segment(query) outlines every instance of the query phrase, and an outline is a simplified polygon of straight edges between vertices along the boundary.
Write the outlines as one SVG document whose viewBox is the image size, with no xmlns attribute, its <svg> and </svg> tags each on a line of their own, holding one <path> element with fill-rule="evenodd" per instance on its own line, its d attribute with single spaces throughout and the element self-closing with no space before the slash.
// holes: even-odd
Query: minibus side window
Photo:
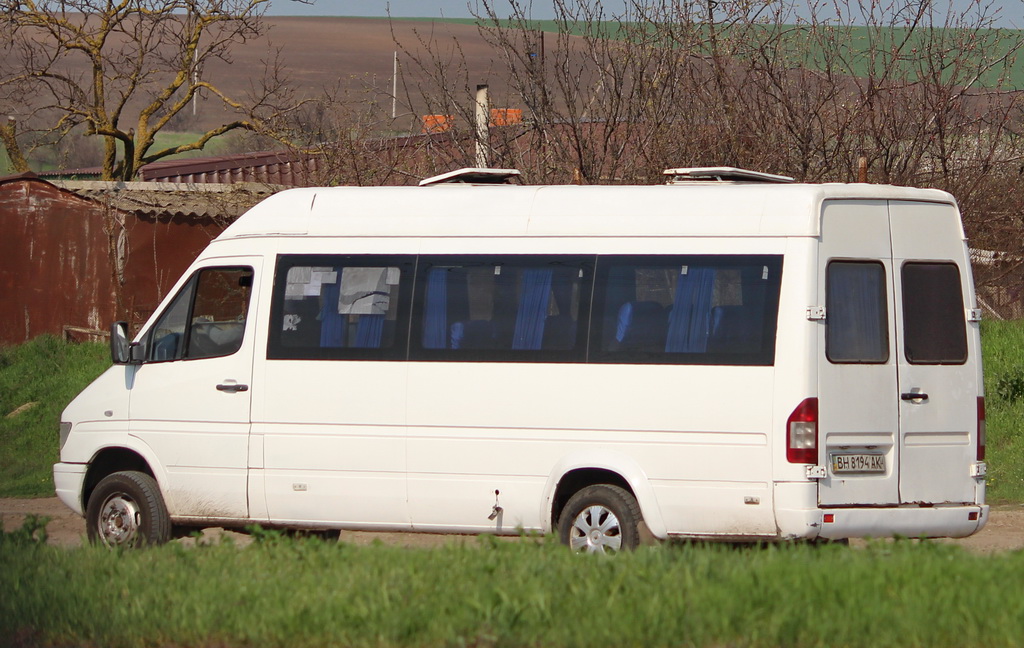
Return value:
<svg viewBox="0 0 1024 648">
<path fill-rule="evenodd" d="M 402 359 L 407 328 L 406 320 L 413 266 L 411 259 L 328 256 L 313 257 L 283 256 L 279 260 L 276 274 L 268 355 L 272 359 Z"/>
<path fill-rule="evenodd" d="M 154 326 L 149 337 L 149 360 L 158 362 L 185 359 L 195 359 L 228 356 L 238 351 L 242 343 L 248 311 L 253 277 L 252 268 L 208 268 L 198 271 L 182 289 Z"/>
<path fill-rule="evenodd" d="M 872 261 L 832 261 L 827 266 L 826 285 L 827 294 L 826 301 L 826 355 L 830 362 L 838 364 L 885 364 L 889 358 L 889 345 L 887 299 L 885 268 L 881 263 Z"/>
<path fill-rule="evenodd" d="M 967 359 L 966 318 L 960 274 L 957 266 L 952 263 L 918 262 L 907 262 L 902 269 L 904 336 L 904 350 L 907 361 L 912 364 L 963 364 Z"/>
<path fill-rule="evenodd" d="M 417 358 L 441 360 L 551 362 L 582 361 L 585 347 L 585 329 L 580 330 L 586 319 L 592 259 L 565 257 L 432 257 L 424 259 L 420 266 L 415 328 Z"/>
<path fill-rule="evenodd" d="M 764 366 L 773 364 L 782 261 L 780 256 L 701 255 L 684 257 L 678 256 L 598 257 L 590 360 L 600 362 L 623 363 L 655 363 Z"/>
</svg>

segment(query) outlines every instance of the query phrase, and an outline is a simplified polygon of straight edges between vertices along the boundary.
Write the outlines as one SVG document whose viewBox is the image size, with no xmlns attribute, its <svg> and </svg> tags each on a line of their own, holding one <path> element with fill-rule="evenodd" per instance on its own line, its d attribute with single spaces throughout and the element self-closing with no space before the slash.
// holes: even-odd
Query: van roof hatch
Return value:
<svg viewBox="0 0 1024 648">
<path fill-rule="evenodd" d="M 467 184 L 507 184 L 512 178 L 516 178 L 521 175 L 520 171 L 515 169 L 473 168 L 464 168 L 425 179 L 419 182 L 419 186 L 426 186 L 440 184 L 462 183 Z"/>
<path fill-rule="evenodd" d="M 770 174 L 731 167 L 700 167 L 698 168 L 676 168 L 664 170 L 663 174 L 669 176 L 667 184 L 676 184 L 689 181 L 749 182 L 756 183 L 794 183 L 794 178 L 786 176 Z"/>
</svg>

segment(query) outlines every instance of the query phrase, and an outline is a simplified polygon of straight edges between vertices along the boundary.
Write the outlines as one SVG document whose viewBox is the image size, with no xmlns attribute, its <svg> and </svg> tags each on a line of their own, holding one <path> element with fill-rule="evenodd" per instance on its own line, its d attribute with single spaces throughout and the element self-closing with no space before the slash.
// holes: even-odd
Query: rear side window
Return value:
<svg viewBox="0 0 1024 648">
<path fill-rule="evenodd" d="M 967 358 L 966 320 L 960 273 L 958 268 L 954 263 L 908 262 L 903 266 L 902 277 L 904 320 L 904 348 L 907 361 L 913 364 L 963 364 Z"/>
<path fill-rule="evenodd" d="M 632 257 L 599 257 L 590 359 L 597 362 L 750 365 L 770 365 L 774 362 L 775 339 L 782 261 L 780 256 L 746 256 L 721 255 L 678 257 L 654 256 Z"/>
<path fill-rule="evenodd" d="M 281 256 L 276 271 L 268 356 L 273 359 L 394 359 L 404 356 L 406 334 L 400 323 L 400 316 L 408 308 L 413 268 L 411 260 L 399 257 L 386 259 L 352 256 L 331 256 L 315 257 Z"/>
<path fill-rule="evenodd" d="M 826 283 L 827 292 L 826 305 L 827 323 L 826 346 L 826 357 L 833 363 L 885 364 L 889 358 L 889 334 L 887 304 L 886 274 L 884 266 L 879 262 L 833 261 L 828 264 Z"/>
<path fill-rule="evenodd" d="M 569 258 L 510 257 L 426 257 L 420 263 L 417 311 L 413 332 L 422 358 L 503 361 L 563 361 L 581 359 L 585 344 L 586 309 L 591 261 Z"/>
<path fill-rule="evenodd" d="M 149 338 L 148 358 L 152 361 L 163 361 L 219 357 L 233 354 L 241 348 L 247 317 L 254 272 L 248 267 L 210 268 L 199 270 L 181 290 L 155 324 Z"/>
</svg>

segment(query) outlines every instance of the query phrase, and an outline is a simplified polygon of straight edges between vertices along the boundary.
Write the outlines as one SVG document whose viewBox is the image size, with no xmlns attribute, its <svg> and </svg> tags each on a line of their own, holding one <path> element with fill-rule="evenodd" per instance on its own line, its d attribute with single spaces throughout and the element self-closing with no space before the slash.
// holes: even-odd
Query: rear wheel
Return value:
<svg viewBox="0 0 1024 648">
<path fill-rule="evenodd" d="M 634 496 L 621 487 L 608 484 L 597 484 L 583 488 L 572 496 L 566 504 L 559 519 L 558 530 L 560 540 L 575 552 L 598 553 L 612 553 L 637 548 L 640 538 L 639 527 L 643 520 L 639 506 Z"/>
<path fill-rule="evenodd" d="M 100 481 L 90 496 L 86 509 L 86 525 L 88 538 L 93 542 L 100 543 L 109 547 L 123 547 L 127 548 L 166 543 L 171 538 L 172 526 L 164 501 L 154 478 L 144 473 L 135 471 L 124 471 L 111 474 Z"/>
</svg>

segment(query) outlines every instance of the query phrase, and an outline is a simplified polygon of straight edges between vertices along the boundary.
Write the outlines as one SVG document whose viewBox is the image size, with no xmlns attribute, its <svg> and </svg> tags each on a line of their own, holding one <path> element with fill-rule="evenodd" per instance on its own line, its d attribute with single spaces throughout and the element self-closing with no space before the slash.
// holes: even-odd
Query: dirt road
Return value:
<svg viewBox="0 0 1024 648">
<path fill-rule="evenodd" d="M 47 528 L 50 544 L 67 547 L 79 546 L 83 541 L 85 527 L 83 519 L 70 511 L 56 498 L 36 499 L 0 499 L 0 521 L 7 532 L 20 527 L 25 516 L 32 514 L 51 518 Z M 969 538 L 958 540 L 939 540 L 962 545 L 972 552 L 987 553 L 1024 549 L 1024 506 L 999 506 L 992 509 L 989 523 L 981 532 Z M 344 532 L 341 537 L 347 542 L 366 544 L 378 540 L 391 544 L 407 546 L 433 546 L 451 540 L 453 536 L 443 536 L 427 534 L 396 533 Z M 248 542 L 247 536 L 231 533 L 240 542 Z M 228 532 L 213 530 L 206 534 L 215 537 Z M 189 538 L 181 542 L 193 542 Z"/>
</svg>

